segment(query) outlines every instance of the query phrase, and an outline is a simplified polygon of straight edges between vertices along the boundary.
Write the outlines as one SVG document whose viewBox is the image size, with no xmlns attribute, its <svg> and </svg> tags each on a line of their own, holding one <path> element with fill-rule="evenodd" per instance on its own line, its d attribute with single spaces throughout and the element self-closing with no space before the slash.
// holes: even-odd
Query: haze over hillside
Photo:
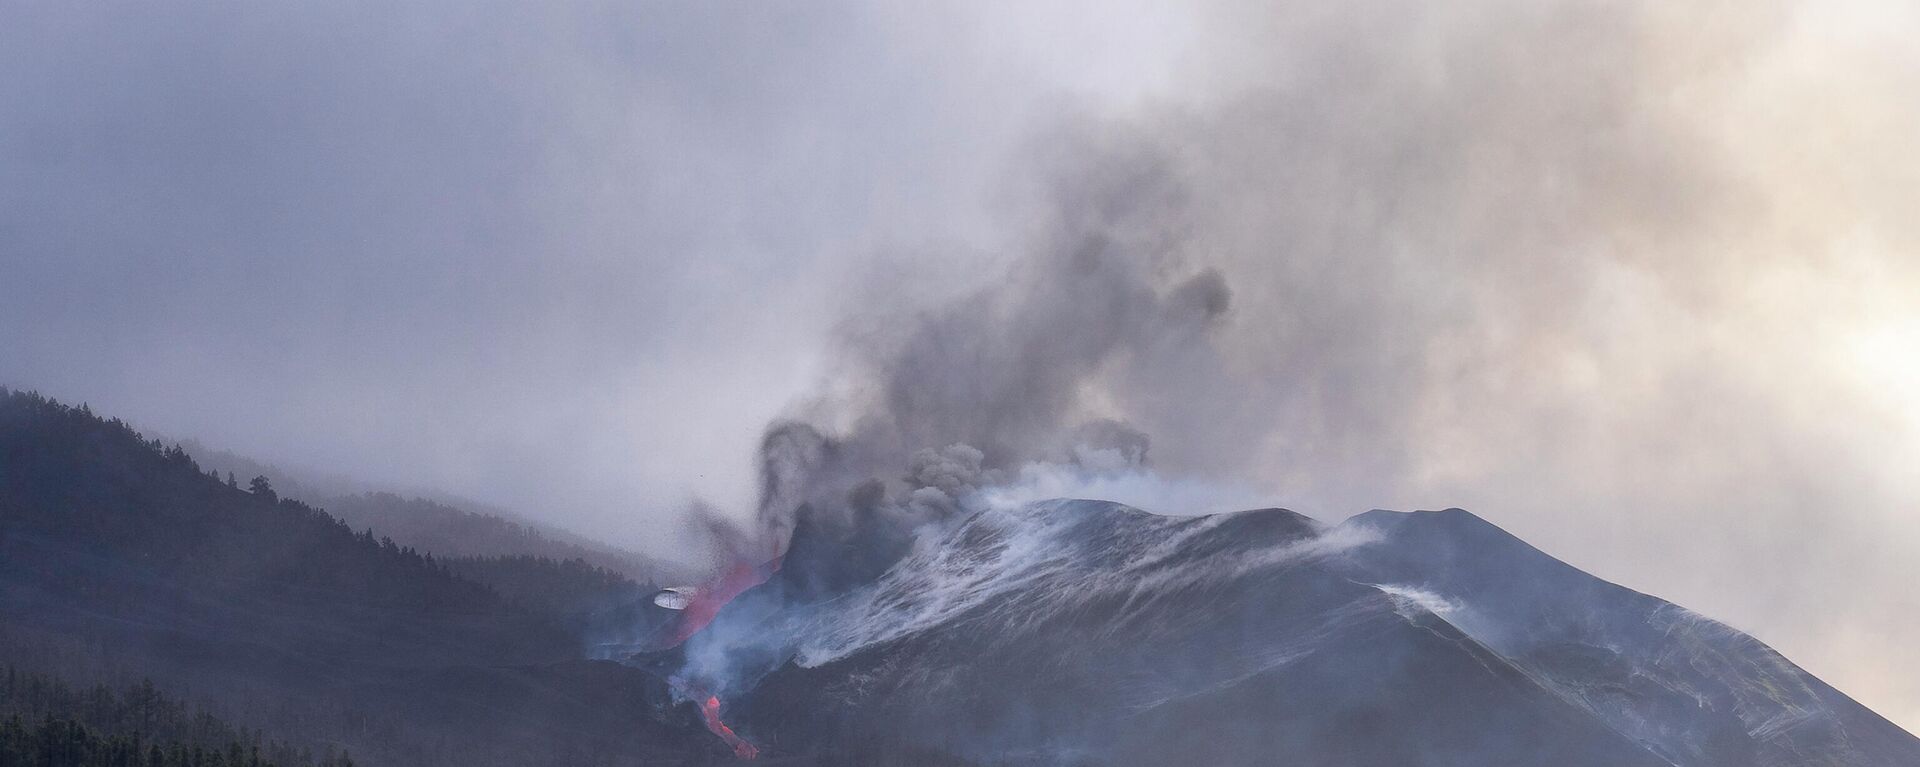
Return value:
<svg viewBox="0 0 1920 767">
<path fill-rule="evenodd" d="M 543 556 L 560 560 L 577 559 L 636 578 L 655 579 L 682 566 L 676 562 L 668 568 L 634 553 L 596 542 L 552 526 L 535 523 L 473 501 L 422 490 L 395 493 L 346 478 L 290 471 L 226 451 L 216 450 L 190 439 L 179 443 L 202 467 L 219 474 L 247 478 L 265 476 L 279 494 L 321 507 L 355 529 L 372 529 L 403 544 L 444 557 L 495 557 L 509 555 Z"/>
<path fill-rule="evenodd" d="M 1333 526 L 1281 509 L 1174 518 L 1100 501 L 997 502 L 971 493 L 901 538 L 895 502 L 869 492 L 845 517 L 829 506 L 799 510 L 789 547 L 688 632 L 678 626 L 699 611 L 661 608 L 648 587 L 587 565 L 530 557 L 440 559 L 362 532 L 261 482 L 246 490 L 115 421 L 32 394 L 0 391 L 0 658 L 9 668 L 0 711 L 44 716 L 38 731 L 0 721 L 0 751 L 57 737 L 74 754 L 145 754 L 134 742 L 209 747 L 287 765 L 715 764 L 747 756 L 787 765 L 1151 765 L 1192 758 L 1219 765 L 1268 765 L 1277 755 L 1339 765 L 1587 764 L 1698 767 L 1894 767 L 1920 760 L 1920 741 L 1749 637 L 1680 607 L 1591 578 L 1463 511 L 1363 514 Z M 107 685 L 82 700 L 65 686 Z"/>
<path fill-rule="evenodd" d="M 1176 516 L 1278 506 L 1333 525 L 1367 509 L 1464 508 L 1587 574 L 1712 616 L 1909 730 L 1920 729 L 1920 673 L 1919 608 L 1920 501 L 1920 84 L 1920 5 L 1910 0 L 1483 0 L 1467 3 L 1080 0 L 330 1 L 325 3 L 96 2 L 9 4 L 0 37 L 0 384 L 117 416 L 219 477 L 219 488 L 101 470 L 47 480 L 161 488 L 106 498 L 76 485 L 37 514 L 156 515 L 182 525 L 59 527 L 60 536 L 111 535 L 119 556 L 146 535 L 184 563 L 218 540 L 306 567 L 308 550 L 353 573 L 287 573 L 271 595 L 180 574 L 107 570 L 73 582 L 168 604 L 204 598 L 202 622 L 128 618 L 196 637 L 288 595 L 318 594 L 333 621 L 378 635 L 359 602 L 379 580 L 484 624 L 445 652 L 457 668 L 550 667 L 513 644 L 605 653 L 654 636 L 646 590 L 669 583 L 695 617 L 669 620 L 668 637 L 687 640 L 786 558 L 803 523 L 820 535 L 803 556 L 846 560 L 808 590 L 855 589 L 973 513 L 1063 498 L 1095 499 Z M 663 694 L 702 730 L 745 701 L 703 700 L 669 685 Z M 459 621 L 436 615 L 393 657 L 422 660 Z M 357 683 L 383 674 L 356 667 L 318 698 L 362 713 Z M 201 655 L 315 660 L 272 642 L 258 656 L 211 641 Z M 600 691 L 619 696 L 660 679 L 623 666 Z M 1519 674 L 1606 662 L 1577 653 Z M 379 744 L 390 759 L 440 735 Z M 30 555 L 53 568 L 68 554 L 57 546 Z M 309 630 L 292 607 L 281 640 Z M 528 734 L 500 759 L 551 742 Z M 621 759 L 637 740 L 592 746 Z"/>
<path fill-rule="evenodd" d="M 655 589 L 601 570 L 534 558 L 444 560 L 349 527 L 320 509 L 278 495 L 263 483 L 250 491 L 206 472 L 183 450 L 147 441 L 121 423 L 27 393 L 0 392 L 0 662 L 79 684 L 126 685 L 145 678 L 228 713 L 238 724 L 315 753 L 344 749 L 359 763 L 396 765 L 581 764 L 646 755 L 699 754 L 704 743 L 674 737 L 649 706 L 667 706 L 663 683 L 611 664 L 587 664 L 588 641 L 610 634 L 640 641 L 652 628 L 648 599 Z"/>
</svg>

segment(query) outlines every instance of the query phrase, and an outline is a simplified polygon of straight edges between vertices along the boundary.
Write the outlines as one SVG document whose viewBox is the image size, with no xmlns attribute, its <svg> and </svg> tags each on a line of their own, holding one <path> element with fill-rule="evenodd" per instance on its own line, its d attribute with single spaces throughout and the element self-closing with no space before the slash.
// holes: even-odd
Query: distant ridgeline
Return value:
<svg viewBox="0 0 1920 767">
<path fill-rule="evenodd" d="M 280 495 L 327 508 L 328 512 L 357 529 L 370 529 L 401 544 L 441 557 L 536 557 L 562 562 L 577 559 L 594 566 L 637 579 L 658 580 L 661 572 L 657 562 L 555 529 L 508 518 L 506 512 L 489 509 L 466 500 L 436 497 L 409 497 L 379 490 L 349 479 L 308 475 L 186 440 L 183 448 L 205 469 L 239 478 L 265 477 Z"/>
<path fill-rule="evenodd" d="M 565 765 L 706 758 L 713 746 L 689 710 L 686 730 L 658 713 L 671 705 L 663 682 L 635 669 L 583 660 L 586 634 L 616 626 L 644 634 L 653 587 L 584 562 L 521 554 L 445 560 L 350 527 L 316 507 L 278 495 L 267 479 L 237 481 L 203 470 L 184 449 L 145 439 L 125 424 L 31 393 L 0 389 L 0 663 L 85 684 L 123 685 L 143 677 L 188 699 L 209 702 L 277 741 L 324 756 L 330 747 L 351 751 L 357 763 L 379 765 Z M 8 742 L 72 742 L 83 755 L 125 747 L 134 733 L 85 715 L 23 709 L 20 725 L 7 729 Z M 250 760 L 257 735 L 234 730 L 235 738 L 190 740 L 225 761 L 238 741 Z M 290 764 L 302 762 L 265 746 L 261 760 Z M 147 750 L 166 734 L 142 732 Z"/>
<path fill-rule="evenodd" d="M 47 676 L 28 673 L 8 665 L 0 682 L 0 764 L 9 767 L 214 767 L 353 767 L 351 756 L 328 749 L 316 758 L 313 750 L 264 739 L 260 732 L 239 729 L 210 713 L 165 696 L 148 680 L 119 691 L 101 684 L 82 690 Z"/>
</svg>

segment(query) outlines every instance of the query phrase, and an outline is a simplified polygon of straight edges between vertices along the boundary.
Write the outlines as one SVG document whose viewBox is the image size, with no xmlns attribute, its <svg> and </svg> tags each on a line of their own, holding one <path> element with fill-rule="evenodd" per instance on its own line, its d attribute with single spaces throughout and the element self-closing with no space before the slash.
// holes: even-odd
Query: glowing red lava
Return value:
<svg viewBox="0 0 1920 767">
<path fill-rule="evenodd" d="M 707 728 L 729 745 L 738 758 L 749 760 L 758 757 L 758 748 L 739 736 L 720 719 L 719 712 L 720 702 L 717 696 L 708 696 L 701 706 L 702 713 Z"/>
<path fill-rule="evenodd" d="M 667 646 L 677 646 L 711 622 L 723 606 L 743 592 L 768 580 L 780 567 L 780 558 L 756 565 L 745 563 L 737 564 L 711 583 L 698 589 L 688 606 L 680 612 L 679 620 Z"/>
<path fill-rule="evenodd" d="M 710 623 L 726 604 L 743 592 L 768 580 L 780 568 L 781 558 L 777 557 L 757 566 L 745 563 L 737 564 L 711 583 L 698 589 L 688 606 L 682 610 L 669 646 L 679 645 Z M 706 727 L 729 746 L 737 757 L 744 760 L 757 758 L 759 749 L 733 731 L 720 717 L 720 701 L 717 696 L 708 694 L 700 704 L 701 713 Z M 702 693 L 675 679 L 674 685 L 690 697 L 699 698 Z"/>
</svg>

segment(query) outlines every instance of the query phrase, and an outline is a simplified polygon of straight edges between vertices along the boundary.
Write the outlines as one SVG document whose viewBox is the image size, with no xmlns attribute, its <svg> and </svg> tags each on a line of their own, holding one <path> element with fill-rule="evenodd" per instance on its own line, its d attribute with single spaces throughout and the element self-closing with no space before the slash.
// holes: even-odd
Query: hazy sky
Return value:
<svg viewBox="0 0 1920 767">
<path fill-rule="evenodd" d="M 85 4 L 0 3 L 0 380 L 269 461 L 468 495 L 641 549 L 657 548 L 692 497 L 743 510 L 753 499 L 752 451 L 769 419 L 885 395 L 875 364 L 982 383 L 986 395 L 940 401 L 959 410 L 1004 402 L 1062 359 L 1044 421 L 985 412 L 977 423 L 1045 427 L 1066 417 L 1119 418 L 1153 436 L 1153 462 L 1169 483 L 1219 492 L 1142 491 L 1137 503 L 1208 497 L 1282 504 L 1332 521 L 1371 507 L 1468 507 L 1571 563 L 1747 629 L 1910 730 L 1920 724 L 1920 383 L 1920 13 L 1909 2 L 1703 2 L 1240 3 L 811 3 Z M 1097 285 L 1075 265 L 1087 242 L 1100 242 Z"/>
</svg>

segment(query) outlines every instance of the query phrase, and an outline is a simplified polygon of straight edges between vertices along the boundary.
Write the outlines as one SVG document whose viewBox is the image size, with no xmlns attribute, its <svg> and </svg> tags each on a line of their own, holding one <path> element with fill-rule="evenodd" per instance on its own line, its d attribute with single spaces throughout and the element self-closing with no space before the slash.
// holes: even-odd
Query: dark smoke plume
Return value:
<svg viewBox="0 0 1920 767">
<path fill-rule="evenodd" d="M 1919 115 L 1903 100 L 1828 100 L 1825 94 L 1911 82 L 1913 73 L 1811 36 L 1788 5 L 1765 2 L 1734 18 L 1709 7 L 1572 1 L 1442 9 L 1366 3 L 1331 11 L 1227 3 L 1220 79 L 1203 99 L 1074 123 L 1038 143 L 1028 166 L 1043 191 L 1003 222 L 1023 236 L 1006 272 L 952 299 L 894 312 L 857 300 L 827 395 L 768 433 L 759 534 L 778 548 L 807 528 L 847 542 L 873 521 L 895 551 L 905 531 L 963 508 L 966 494 L 1015 482 L 1035 463 L 1096 471 L 1146 464 L 1172 476 L 1250 480 L 1268 500 L 1331 519 L 1370 507 L 1470 506 L 1612 578 L 1698 605 L 1866 684 L 1913 611 L 1855 585 L 1899 578 L 1904 566 L 1885 531 L 1908 531 L 1913 484 L 1895 457 L 1911 455 L 1914 262 L 1910 163 L 1888 161 Z M 1781 572 L 1770 563 L 1801 558 L 1844 563 L 1845 576 Z M 1889 627 L 1872 632 L 1830 630 L 1815 614 Z M 1781 113 L 1779 103 L 1822 102 L 1838 113 Z M 1200 508 L 1099 495 L 1170 513 Z"/>
<path fill-rule="evenodd" d="M 1103 375 L 1160 362 L 1166 351 L 1207 342 L 1207 331 L 1229 311 L 1231 290 L 1219 272 L 1194 263 L 1179 232 L 1188 195 L 1169 165 L 1143 147 L 1095 152 L 1053 193 L 1053 221 L 1007 275 L 948 303 L 902 316 L 860 318 L 866 331 L 846 334 L 853 398 L 819 405 L 823 420 L 849 424 L 842 433 L 810 420 L 785 420 L 770 427 L 761 444 L 759 525 L 776 550 L 801 526 L 835 539 L 854 535 L 852 528 L 868 523 L 904 531 L 954 514 L 978 490 L 1008 480 L 1029 463 L 1061 464 L 1098 472 L 1145 467 L 1150 436 L 1098 410 Z"/>
</svg>

